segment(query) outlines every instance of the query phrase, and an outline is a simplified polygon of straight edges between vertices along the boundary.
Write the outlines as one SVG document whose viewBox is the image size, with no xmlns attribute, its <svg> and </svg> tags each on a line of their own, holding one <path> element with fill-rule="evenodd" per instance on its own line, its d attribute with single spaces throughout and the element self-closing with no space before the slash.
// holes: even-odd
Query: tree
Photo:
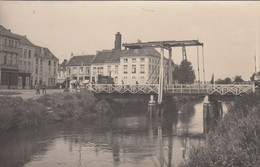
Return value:
<svg viewBox="0 0 260 167">
<path fill-rule="evenodd" d="M 239 83 L 244 82 L 244 81 L 241 76 L 235 76 L 234 82 L 237 83 Z"/>
<path fill-rule="evenodd" d="M 231 78 L 227 77 L 224 79 L 225 84 L 231 84 L 232 83 Z"/>
<path fill-rule="evenodd" d="M 219 79 L 214 83 L 219 84 L 231 84 L 232 82 L 231 83 L 231 78 L 227 77 L 223 80 L 221 79 Z"/>
<path fill-rule="evenodd" d="M 192 63 L 186 60 L 183 60 L 179 66 L 178 65 L 176 66 L 174 71 L 173 74 L 173 80 L 177 81 L 182 84 L 186 84 L 187 83 L 189 84 L 194 83 L 195 78 L 195 74 L 193 68 L 191 64 Z"/>
</svg>

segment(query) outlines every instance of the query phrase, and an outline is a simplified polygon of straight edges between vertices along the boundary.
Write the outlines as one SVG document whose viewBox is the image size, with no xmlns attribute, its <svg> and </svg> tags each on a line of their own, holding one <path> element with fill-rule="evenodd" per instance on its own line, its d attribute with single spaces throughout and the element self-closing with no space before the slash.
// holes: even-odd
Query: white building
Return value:
<svg viewBox="0 0 260 167">
<path fill-rule="evenodd" d="M 36 83 L 43 84 L 41 83 L 45 82 L 46 86 L 51 87 L 56 87 L 57 75 L 59 59 L 58 59 L 52 54 L 48 48 L 44 48 L 42 47 L 36 46 L 34 61 L 34 63 L 32 79 L 34 86 Z"/>
</svg>

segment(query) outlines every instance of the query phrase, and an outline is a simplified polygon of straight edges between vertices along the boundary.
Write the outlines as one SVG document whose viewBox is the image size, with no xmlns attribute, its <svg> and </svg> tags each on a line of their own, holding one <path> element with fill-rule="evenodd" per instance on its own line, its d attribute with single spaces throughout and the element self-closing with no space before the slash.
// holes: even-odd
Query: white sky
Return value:
<svg viewBox="0 0 260 167">
<path fill-rule="evenodd" d="M 47 47 L 59 58 L 61 63 L 66 58 L 70 57 L 72 51 L 74 55 L 81 54 L 95 54 L 97 50 L 110 49 L 114 48 L 114 36 L 116 32 L 122 32 L 122 43 L 130 43 L 135 42 L 139 39 L 144 42 L 149 41 L 172 40 L 190 40 L 197 39 L 204 44 L 206 80 L 210 80 L 213 72 L 216 80 L 218 78 L 233 77 L 240 74 L 247 81 L 254 71 L 254 53 L 258 54 L 257 59 L 259 72 L 260 68 L 260 59 L 259 52 L 257 48 L 257 31 L 259 31 L 260 2 L 155 2 L 82 2 L 0 2 L 0 24 L 15 33 L 27 36 L 34 44 Z M 187 47 L 188 60 L 191 61 L 197 74 L 196 47 Z M 181 48 L 173 48 L 173 54 L 174 62 L 179 63 L 181 59 Z M 202 62 L 200 59 L 201 79 L 202 81 Z"/>
</svg>

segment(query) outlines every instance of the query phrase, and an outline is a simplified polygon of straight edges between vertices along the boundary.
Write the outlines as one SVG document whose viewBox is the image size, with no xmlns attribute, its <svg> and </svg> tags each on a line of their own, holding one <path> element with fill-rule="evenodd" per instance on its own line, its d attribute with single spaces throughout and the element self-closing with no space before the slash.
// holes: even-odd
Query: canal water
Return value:
<svg viewBox="0 0 260 167">
<path fill-rule="evenodd" d="M 169 166 L 178 166 L 181 162 L 187 158 L 188 151 L 191 144 L 198 145 L 203 144 L 203 130 L 207 124 L 203 123 L 203 104 L 202 101 L 190 102 L 181 103 L 176 107 L 165 107 L 163 116 L 150 118 L 146 116 L 146 111 L 142 111 L 138 109 L 134 111 L 125 111 L 119 115 L 107 118 L 101 118 L 90 124 L 81 122 L 67 123 L 32 129 L 14 131 L 4 135 L 0 136 L 0 167 L 20 167 L 18 166 L 30 167 L 112 167 L 116 166 L 121 167 L 144 167 Z"/>
</svg>

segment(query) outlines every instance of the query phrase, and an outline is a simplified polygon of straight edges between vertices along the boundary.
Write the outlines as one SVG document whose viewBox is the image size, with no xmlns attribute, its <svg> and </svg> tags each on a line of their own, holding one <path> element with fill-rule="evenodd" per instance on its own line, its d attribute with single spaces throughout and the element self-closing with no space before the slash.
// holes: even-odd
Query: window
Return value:
<svg viewBox="0 0 260 167">
<path fill-rule="evenodd" d="M 93 75 L 96 75 L 96 67 L 93 67 Z"/>
<path fill-rule="evenodd" d="M 48 65 L 51 66 L 51 60 L 49 60 Z"/>
<path fill-rule="evenodd" d="M 28 50 L 28 58 L 31 59 L 31 50 Z"/>
<path fill-rule="evenodd" d="M 20 59 L 19 64 L 19 70 L 22 70 L 22 61 Z"/>
<path fill-rule="evenodd" d="M 27 58 L 27 49 L 24 49 L 24 58 Z"/>
<path fill-rule="evenodd" d="M 124 65 L 123 68 L 123 73 L 126 74 L 127 74 L 127 70 L 128 66 L 126 65 Z"/>
<path fill-rule="evenodd" d="M 132 58 L 132 63 L 136 63 L 136 58 Z"/>
<path fill-rule="evenodd" d="M 145 58 L 140 58 L 140 62 L 145 62 Z"/>
<path fill-rule="evenodd" d="M 132 79 L 136 79 L 136 77 L 134 76 L 132 76 Z"/>
<path fill-rule="evenodd" d="M 12 58 L 12 64 L 15 65 L 17 64 L 17 55 L 15 53 Z"/>
<path fill-rule="evenodd" d="M 80 67 L 79 72 L 80 75 L 84 74 L 83 73 L 83 67 Z"/>
<path fill-rule="evenodd" d="M 40 70 L 39 74 L 42 75 L 43 69 L 42 65 L 41 67 L 40 65 Z"/>
<path fill-rule="evenodd" d="M 142 63 L 142 65 L 140 65 L 140 73 L 145 73 L 145 67 Z"/>
<path fill-rule="evenodd" d="M 15 46 L 17 49 L 17 41 L 15 41 Z"/>
<path fill-rule="evenodd" d="M 5 51 L 4 54 L 4 64 L 7 64 L 7 55 Z"/>
<path fill-rule="evenodd" d="M 124 63 L 127 63 L 128 61 L 127 57 L 126 59 L 125 57 L 123 60 Z"/>
<path fill-rule="evenodd" d="M 142 79 L 140 80 L 144 80 L 144 76 L 139 77 Z"/>
<path fill-rule="evenodd" d="M 8 44 L 8 40 L 6 38 L 5 40 L 5 46 L 9 45 Z"/>
<path fill-rule="evenodd" d="M 136 65 L 132 65 L 132 73 L 136 73 Z"/>
<path fill-rule="evenodd" d="M 90 67 L 86 67 L 85 70 L 85 74 L 90 74 Z"/>
<path fill-rule="evenodd" d="M 54 68 L 53 72 L 54 70 L 54 77 L 56 74 L 56 68 Z"/>
<path fill-rule="evenodd" d="M 127 78 L 127 76 L 124 76 L 123 79 L 126 80 Z"/>
<path fill-rule="evenodd" d="M 11 65 L 12 63 L 12 58 L 11 54 L 7 54 L 7 64 Z"/>
<path fill-rule="evenodd" d="M 56 67 L 56 61 L 54 61 L 54 67 Z"/>
<path fill-rule="evenodd" d="M 24 62 L 24 67 L 23 65 L 24 69 L 22 70 L 26 71 L 27 67 L 26 69 L 27 65 L 25 64 L 27 64 L 25 60 Z"/>
<path fill-rule="evenodd" d="M 118 74 L 118 65 L 115 65 L 115 74 Z"/>
<path fill-rule="evenodd" d="M 73 67 L 73 74 L 77 74 L 77 67 Z"/>
<path fill-rule="evenodd" d="M 99 70 L 99 74 L 102 75 L 103 75 L 103 67 L 100 67 Z"/>
<path fill-rule="evenodd" d="M 149 63 L 152 63 L 152 59 L 150 57 L 149 59 Z"/>
<path fill-rule="evenodd" d="M 71 72 L 71 71 L 70 67 L 67 67 L 67 74 L 70 74 Z"/>
<path fill-rule="evenodd" d="M 48 72 L 49 71 L 48 73 L 50 77 L 51 74 L 51 68 L 48 68 Z"/>
<path fill-rule="evenodd" d="M 152 67 L 149 63 L 149 74 L 152 73 Z"/>
<path fill-rule="evenodd" d="M 108 66 L 108 75 L 111 76 L 111 66 Z"/>
<path fill-rule="evenodd" d="M 32 70 L 31 69 L 31 62 L 28 62 L 28 71 Z"/>
<path fill-rule="evenodd" d="M 36 63 L 38 66 L 38 59 L 36 59 Z"/>
</svg>

